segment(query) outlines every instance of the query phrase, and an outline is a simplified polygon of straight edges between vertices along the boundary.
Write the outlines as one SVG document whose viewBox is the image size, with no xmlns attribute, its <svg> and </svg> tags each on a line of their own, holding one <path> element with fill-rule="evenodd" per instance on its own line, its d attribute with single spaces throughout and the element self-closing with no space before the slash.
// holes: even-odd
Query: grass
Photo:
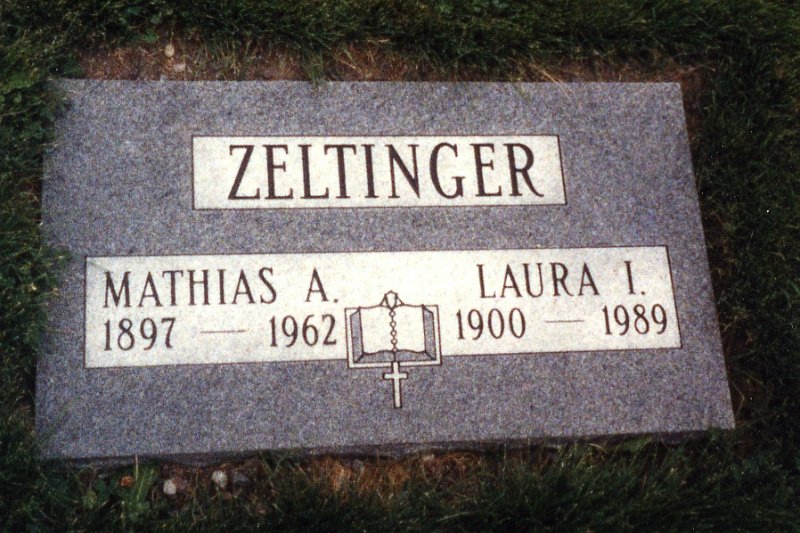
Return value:
<svg viewBox="0 0 800 533">
<path fill-rule="evenodd" d="M 797 315 L 800 298 L 800 11 L 788 1 L 624 0 L 565 2 L 350 0 L 257 2 L 253 0 L 173 2 L 154 0 L 69 0 L 18 2 L 0 1 L 0 528 L 9 530 L 238 529 L 419 529 L 682 530 L 688 529 L 793 530 L 800 528 L 800 334 Z M 365 459 L 363 463 L 335 460 L 300 461 L 268 455 L 224 468 L 249 471 L 250 484 L 228 492 L 213 488 L 206 469 L 182 471 L 189 488 L 176 500 L 163 496 L 158 481 L 179 466 L 154 464 L 114 470 L 70 470 L 39 462 L 32 430 L 33 381 L 38 336 L 44 323 L 42 303 L 53 293 L 59 254 L 42 246 L 37 199 L 43 159 L 57 105 L 45 84 L 51 77 L 80 74 L 77 62 L 84 51 L 140 43 L 157 45 L 165 34 L 202 41 L 239 76 L 253 58 L 243 45 L 275 47 L 294 55 L 312 79 L 341 77 L 336 61 L 364 48 L 426 68 L 405 70 L 410 78 L 515 80 L 575 64 L 614 71 L 630 65 L 652 73 L 676 64 L 699 70 L 702 78 L 692 147 L 727 363 L 737 414 L 738 430 L 671 446 L 639 438 L 612 444 L 602 442 L 481 455 L 453 454 L 413 457 L 399 461 Z"/>
</svg>

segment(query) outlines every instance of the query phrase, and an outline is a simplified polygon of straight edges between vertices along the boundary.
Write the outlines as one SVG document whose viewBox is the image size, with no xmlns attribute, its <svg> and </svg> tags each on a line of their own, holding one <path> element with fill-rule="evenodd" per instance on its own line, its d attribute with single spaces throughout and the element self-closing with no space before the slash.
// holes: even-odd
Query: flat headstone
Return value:
<svg viewBox="0 0 800 533">
<path fill-rule="evenodd" d="M 390 453 L 432 447 L 465 447 L 608 435 L 691 433 L 734 426 L 679 86 L 675 84 L 596 84 L 196 82 L 192 83 L 67 81 L 56 84 L 66 103 L 46 166 L 43 194 L 43 227 L 50 244 L 71 254 L 53 302 L 37 376 L 37 428 L 46 458 L 124 461 L 135 457 L 212 458 L 261 450 Z"/>
</svg>

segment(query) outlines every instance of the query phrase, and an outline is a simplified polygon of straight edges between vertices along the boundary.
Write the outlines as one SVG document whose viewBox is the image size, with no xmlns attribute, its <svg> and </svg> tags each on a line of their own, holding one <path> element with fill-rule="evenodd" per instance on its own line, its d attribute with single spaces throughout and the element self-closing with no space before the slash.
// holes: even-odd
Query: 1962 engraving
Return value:
<svg viewBox="0 0 800 533">
<path fill-rule="evenodd" d="M 231 137 L 194 136 L 192 140 L 193 160 L 193 202 L 196 209 L 334 208 L 422 206 L 554 205 L 566 203 L 559 138 L 552 135 L 459 136 L 410 136 L 348 137 L 337 136 Z"/>
</svg>

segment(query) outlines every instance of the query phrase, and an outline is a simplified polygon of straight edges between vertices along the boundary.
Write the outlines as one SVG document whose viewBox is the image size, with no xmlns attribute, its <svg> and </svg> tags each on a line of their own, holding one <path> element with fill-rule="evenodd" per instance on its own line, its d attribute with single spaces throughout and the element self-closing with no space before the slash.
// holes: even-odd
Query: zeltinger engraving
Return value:
<svg viewBox="0 0 800 533">
<path fill-rule="evenodd" d="M 438 305 L 412 305 L 404 303 L 395 291 L 388 291 L 378 305 L 345 309 L 347 334 L 348 368 L 390 368 L 391 371 L 383 373 L 383 379 L 392 382 L 393 400 L 394 408 L 402 408 L 402 380 L 409 378 L 408 372 L 403 371 L 404 367 L 441 365 L 441 355 Z"/>
</svg>

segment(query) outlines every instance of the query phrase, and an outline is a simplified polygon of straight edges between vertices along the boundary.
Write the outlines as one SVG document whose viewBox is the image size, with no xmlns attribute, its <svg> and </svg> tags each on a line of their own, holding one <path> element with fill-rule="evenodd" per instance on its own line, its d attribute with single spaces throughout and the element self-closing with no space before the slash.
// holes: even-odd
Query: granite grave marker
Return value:
<svg viewBox="0 0 800 533">
<path fill-rule="evenodd" d="M 49 243 L 70 253 L 50 315 L 37 375 L 37 427 L 46 457 L 88 461 L 126 461 L 135 456 L 208 459 L 260 450 L 383 452 L 608 435 L 688 433 L 734 426 L 679 89 L 677 84 L 309 83 L 291 82 L 129 82 L 65 81 L 55 84 L 67 102 L 46 167 L 42 220 Z"/>
</svg>

